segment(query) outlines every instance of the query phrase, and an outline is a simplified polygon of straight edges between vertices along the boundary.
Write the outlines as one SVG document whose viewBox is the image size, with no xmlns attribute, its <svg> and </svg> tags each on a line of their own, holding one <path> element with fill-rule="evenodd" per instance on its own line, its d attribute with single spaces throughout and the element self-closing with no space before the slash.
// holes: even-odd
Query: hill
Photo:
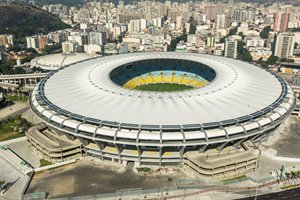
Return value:
<svg viewBox="0 0 300 200">
<path fill-rule="evenodd" d="M 9 4 L 1 5 L 0 8 L 1 17 L 0 18 L 0 34 L 13 34 L 17 40 L 24 40 L 24 37 L 36 34 L 45 33 L 70 27 L 70 26 L 64 23 L 57 17 L 43 10 L 33 6 L 29 5 L 18 4 L 12 3 L 14 4 Z"/>
</svg>

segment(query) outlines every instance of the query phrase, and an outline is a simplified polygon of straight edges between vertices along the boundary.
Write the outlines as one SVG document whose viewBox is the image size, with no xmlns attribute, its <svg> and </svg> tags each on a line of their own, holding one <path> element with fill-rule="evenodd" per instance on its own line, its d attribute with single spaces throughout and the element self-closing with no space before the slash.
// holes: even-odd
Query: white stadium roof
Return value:
<svg viewBox="0 0 300 200">
<path fill-rule="evenodd" d="M 45 70 L 56 70 L 63 66 L 71 64 L 77 62 L 89 59 L 97 56 L 93 55 L 92 55 L 84 53 L 66 53 L 64 54 L 51 54 L 43 56 L 38 57 L 32 60 L 31 62 L 31 66 L 34 67 L 39 67 Z"/>
<path fill-rule="evenodd" d="M 266 108 L 278 100 L 281 95 L 283 90 L 281 82 L 274 75 L 260 68 L 250 64 L 236 60 L 226 58 L 207 55 L 182 53 L 167 52 L 165 53 L 141 53 L 110 56 L 73 64 L 60 70 L 46 80 L 43 89 L 45 97 L 55 106 L 68 112 L 85 117 L 113 122 L 143 125 L 182 125 L 211 123 L 234 119 L 253 114 Z M 110 80 L 109 73 L 118 66 L 140 60 L 153 59 L 162 59 L 160 58 L 190 60 L 208 65 L 216 72 L 217 76 L 215 80 L 208 85 L 202 88 L 177 92 L 150 92 L 134 90 L 130 90 L 117 85 Z"/>
</svg>

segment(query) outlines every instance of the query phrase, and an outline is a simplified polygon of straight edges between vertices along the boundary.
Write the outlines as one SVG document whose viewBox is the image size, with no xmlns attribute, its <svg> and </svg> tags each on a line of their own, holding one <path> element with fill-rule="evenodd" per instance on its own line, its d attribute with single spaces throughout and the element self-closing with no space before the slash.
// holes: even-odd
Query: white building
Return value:
<svg viewBox="0 0 300 200">
<path fill-rule="evenodd" d="M 106 32 L 104 31 L 93 31 L 95 32 L 90 32 L 89 35 L 89 44 L 104 45 L 106 44 Z"/>
<path fill-rule="evenodd" d="M 275 51 L 274 55 L 279 57 L 282 58 L 287 58 L 293 56 L 293 53 L 295 41 L 295 35 L 291 33 L 280 33 L 277 38 L 275 49 Z"/>
<path fill-rule="evenodd" d="M 129 24 L 128 25 L 128 32 L 131 33 L 136 33 L 141 32 L 141 20 L 130 20 Z"/>
<path fill-rule="evenodd" d="M 216 24 L 215 28 L 216 30 L 224 28 L 227 26 L 227 16 L 224 14 L 220 15 L 217 15 Z"/>
<path fill-rule="evenodd" d="M 247 48 L 252 47 L 263 47 L 265 43 L 265 40 L 259 37 L 248 37 L 246 40 L 246 46 Z"/>
<path fill-rule="evenodd" d="M 160 28 L 162 27 L 162 17 L 155 17 L 157 18 L 153 18 L 152 21 L 153 26 Z"/>
<path fill-rule="evenodd" d="M 225 44 L 225 57 L 236 58 L 237 56 L 237 40 L 230 40 L 226 39 Z"/>
<path fill-rule="evenodd" d="M 76 42 L 74 41 L 64 41 L 66 42 L 62 42 L 62 52 L 64 53 L 68 53 L 75 52 L 76 46 Z"/>
<path fill-rule="evenodd" d="M 140 19 L 140 27 L 141 31 L 142 31 L 147 28 L 147 20 L 145 19 Z"/>
<path fill-rule="evenodd" d="M 38 37 L 39 36 L 32 36 L 30 37 L 26 37 L 26 40 L 27 48 L 32 48 L 37 49 L 39 46 L 38 40 L 39 42 Z"/>
<path fill-rule="evenodd" d="M 177 30 L 181 30 L 182 26 L 182 16 L 177 16 L 176 21 L 176 28 Z"/>
</svg>

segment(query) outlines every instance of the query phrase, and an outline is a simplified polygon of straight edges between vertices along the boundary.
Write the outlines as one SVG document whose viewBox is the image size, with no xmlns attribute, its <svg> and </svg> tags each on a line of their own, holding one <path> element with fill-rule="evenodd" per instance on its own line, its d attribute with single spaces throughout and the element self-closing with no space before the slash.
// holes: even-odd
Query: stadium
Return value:
<svg viewBox="0 0 300 200">
<path fill-rule="evenodd" d="M 38 57 L 31 60 L 30 64 L 31 68 L 36 67 L 40 68 L 47 71 L 53 71 L 57 70 L 61 67 L 66 66 L 64 65 L 69 65 L 73 63 L 89 59 L 97 57 L 92 55 L 84 53 L 64 53 L 62 54 L 52 54 L 41 56 Z"/>
<path fill-rule="evenodd" d="M 138 166 L 162 166 L 187 164 L 191 168 L 197 162 L 187 161 L 188 155 L 202 155 L 211 150 L 221 152 L 226 148 L 237 147 L 244 144 L 254 144 L 263 141 L 276 129 L 291 112 L 295 104 L 294 94 L 285 81 L 276 74 L 249 63 L 227 58 L 208 55 L 184 53 L 165 52 L 163 53 L 144 53 L 126 54 L 92 59 L 71 64 L 51 73 L 37 85 L 31 95 L 30 104 L 33 111 L 51 131 L 58 135 L 64 135 L 71 141 L 80 141 L 83 154 L 123 163 L 128 162 L 133 162 Z M 207 169 L 202 169 L 203 174 L 211 174 Z M 241 161 L 249 166 L 250 161 Z M 257 166 L 256 160 L 253 167 Z M 240 156 L 241 159 L 248 156 Z M 212 173 L 216 173 L 212 168 Z"/>
</svg>

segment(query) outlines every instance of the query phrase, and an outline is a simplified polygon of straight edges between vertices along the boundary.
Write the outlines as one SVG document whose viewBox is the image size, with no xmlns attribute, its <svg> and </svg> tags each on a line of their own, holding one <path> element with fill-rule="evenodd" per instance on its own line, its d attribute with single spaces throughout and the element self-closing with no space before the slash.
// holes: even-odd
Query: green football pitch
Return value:
<svg viewBox="0 0 300 200">
<path fill-rule="evenodd" d="M 138 90 L 149 91 L 168 92 L 175 91 L 180 91 L 194 88 L 193 86 L 180 84 L 168 83 L 154 83 L 156 84 L 151 84 L 141 85 L 134 88 L 134 89 Z"/>
</svg>

